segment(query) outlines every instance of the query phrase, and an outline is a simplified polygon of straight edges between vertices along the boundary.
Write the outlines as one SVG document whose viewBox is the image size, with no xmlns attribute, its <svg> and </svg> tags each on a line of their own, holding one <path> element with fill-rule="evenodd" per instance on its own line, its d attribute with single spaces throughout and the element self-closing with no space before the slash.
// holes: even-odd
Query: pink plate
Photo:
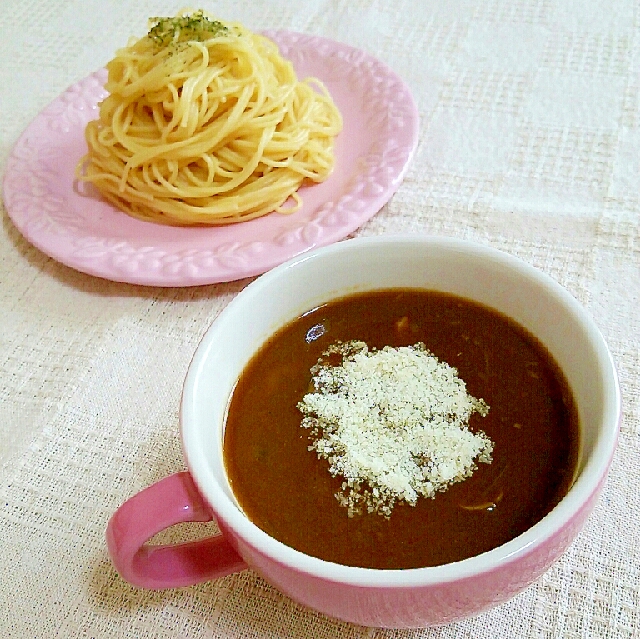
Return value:
<svg viewBox="0 0 640 639">
<path fill-rule="evenodd" d="M 30 242 L 52 258 L 82 272 L 116 281 L 155 286 L 192 286 L 232 280 L 257 275 L 309 249 L 340 240 L 371 218 L 397 190 L 413 155 L 418 137 L 418 112 L 409 89 L 391 69 L 363 51 L 320 37 L 282 31 L 265 33 L 279 45 L 282 55 L 291 60 L 299 77 L 316 76 L 325 83 L 344 118 L 344 128 L 336 143 L 336 165 L 333 173 L 325 183 L 300 188 L 304 206 L 291 216 L 274 213 L 258 219 L 223 227 L 176 228 L 133 219 L 101 199 L 91 187 L 75 182 L 75 166 L 86 151 L 84 131 L 87 122 L 97 117 L 98 102 L 105 97 L 106 70 L 99 70 L 66 90 L 37 116 L 18 140 L 8 160 L 3 186 L 5 205 L 14 224 Z"/>
</svg>

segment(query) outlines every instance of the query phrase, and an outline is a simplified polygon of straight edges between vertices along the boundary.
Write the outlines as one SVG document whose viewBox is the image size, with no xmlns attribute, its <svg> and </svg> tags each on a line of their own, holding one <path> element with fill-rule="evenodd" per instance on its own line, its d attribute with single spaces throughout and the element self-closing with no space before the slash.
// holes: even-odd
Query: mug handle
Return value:
<svg viewBox="0 0 640 639">
<path fill-rule="evenodd" d="M 116 511 L 109 521 L 106 533 L 107 547 L 116 569 L 125 580 L 138 587 L 154 589 L 181 587 L 215 579 L 247 568 L 246 563 L 221 534 L 187 543 L 163 545 L 146 545 L 147 541 L 157 533 L 173 525 L 184 522 L 207 522 L 213 520 L 213 515 L 197 489 L 189 472 L 183 471 L 169 476 L 146 488 L 129 499 Z"/>
</svg>

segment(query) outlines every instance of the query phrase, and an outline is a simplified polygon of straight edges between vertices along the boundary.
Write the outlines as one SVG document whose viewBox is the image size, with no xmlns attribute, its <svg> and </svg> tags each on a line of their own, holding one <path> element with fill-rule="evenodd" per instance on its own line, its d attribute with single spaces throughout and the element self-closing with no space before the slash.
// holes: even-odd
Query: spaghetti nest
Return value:
<svg viewBox="0 0 640 639">
<path fill-rule="evenodd" d="M 312 78 L 299 82 L 290 62 L 282 58 L 275 43 L 236 24 L 213 21 L 200 11 L 191 15 L 181 14 L 174 18 L 153 18 L 150 33 L 120 50 L 108 65 L 107 96 L 100 105 L 99 119 L 88 123 L 85 134 L 89 150 L 78 166 L 78 177 L 94 184 L 105 199 L 136 218 L 174 225 L 218 225 L 244 221 L 275 211 L 291 212 L 301 205 L 297 190 L 306 179 L 317 183 L 329 177 L 334 165 L 333 142 L 342 127 L 342 117 L 321 82 Z M 290 196 L 295 203 L 284 208 Z"/>
</svg>

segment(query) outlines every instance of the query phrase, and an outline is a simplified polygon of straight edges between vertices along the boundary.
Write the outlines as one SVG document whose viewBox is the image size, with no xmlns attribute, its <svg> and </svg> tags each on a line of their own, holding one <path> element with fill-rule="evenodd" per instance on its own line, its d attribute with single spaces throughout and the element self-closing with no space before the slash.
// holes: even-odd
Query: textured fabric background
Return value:
<svg viewBox="0 0 640 639">
<path fill-rule="evenodd" d="M 272 638 L 277 637 L 372 639 L 535 638 L 627 638 L 640 636 L 640 312 L 640 4 L 633 0 L 297 0 L 221 0 L 204 8 L 253 28 L 284 28 L 328 36 L 373 53 L 399 73 L 412 88 L 422 116 L 419 145 L 408 175 L 396 195 L 357 235 L 409 232 L 470 238 L 512 252 L 558 279 L 589 309 L 610 344 L 619 372 L 625 406 L 619 447 L 603 497 L 586 528 L 562 559 L 532 587 L 505 605 L 475 619 L 443 628 L 408 631 L 371 630 L 341 623 L 300 607 L 249 571 L 192 588 L 154 592 L 132 589 L 116 575 L 105 552 L 104 531 L 109 515 L 130 495 L 165 475 L 183 468 L 176 421 L 181 387 L 191 355 L 207 327 L 247 281 L 182 290 L 145 288 L 96 280 L 54 262 L 24 241 L 3 210 L 0 242 L 0 637 Z M 144 33 L 147 16 L 173 12 L 181 7 L 163 0 L 2 0 L 0 27 L 0 166 L 4 166 L 18 135 L 39 111 L 68 86 L 105 64 L 130 35 Z M 167 539 L 202 534 L 202 525 L 167 532 Z"/>
</svg>

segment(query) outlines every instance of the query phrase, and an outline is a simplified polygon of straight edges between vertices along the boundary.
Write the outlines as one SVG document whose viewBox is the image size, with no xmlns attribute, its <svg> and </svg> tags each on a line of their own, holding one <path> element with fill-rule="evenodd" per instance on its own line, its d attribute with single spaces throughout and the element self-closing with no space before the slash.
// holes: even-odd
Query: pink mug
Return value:
<svg viewBox="0 0 640 639">
<path fill-rule="evenodd" d="M 615 449 L 621 411 L 619 386 L 612 358 L 602 336 L 586 312 L 567 291 L 543 273 L 512 256 L 478 244 L 454 239 L 408 236 L 353 239 L 301 255 L 263 275 L 246 287 L 222 312 L 205 335 L 194 356 L 185 381 L 180 412 L 182 443 L 188 471 L 169 476 L 130 498 L 113 516 L 107 528 L 107 544 L 115 567 L 127 582 L 146 588 L 179 587 L 214 579 L 249 567 L 298 602 L 333 617 L 363 625 L 402 628 L 443 624 L 474 615 L 508 600 L 535 581 L 561 555 L 582 528 L 601 491 Z M 491 306 L 524 325 L 546 345 L 564 371 L 576 399 L 581 427 L 581 453 L 576 480 L 563 501 L 536 525 L 508 543 L 480 555 L 443 566 L 403 570 L 381 570 L 342 566 L 303 554 L 268 536 L 245 516 L 237 504 L 226 477 L 222 450 L 226 405 L 235 382 L 252 355 L 274 331 L 312 307 L 352 292 L 395 287 L 432 289 L 453 293 Z M 155 533 L 180 522 L 214 520 L 218 523 L 220 535 L 184 544 L 160 546 L 145 544 Z"/>
</svg>

